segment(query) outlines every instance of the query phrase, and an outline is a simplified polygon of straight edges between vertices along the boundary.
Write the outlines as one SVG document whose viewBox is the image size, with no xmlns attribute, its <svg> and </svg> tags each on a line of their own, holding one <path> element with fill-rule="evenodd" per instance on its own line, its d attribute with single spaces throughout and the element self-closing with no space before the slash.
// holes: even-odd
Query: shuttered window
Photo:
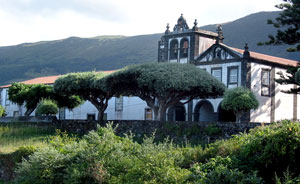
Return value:
<svg viewBox="0 0 300 184">
<path fill-rule="evenodd" d="M 119 97 L 118 99 L 116 96 L 115 101 L 115 111 L 123 111 L 123 97 Z"/>
<path fill-rule="evenodd" d="M 145 108 L 145 120 L 152 120 L 152 109 L 150 108 Z"/>
<path fill-rule="evenodd" d="M 270 96 L 270 70 L 264 69 L 262 69 L 261 74 L 261 95 L 264 96 Z"/>
<path fill-rule="evenodd" d="M 216 78 L 221 81 L 222 81 L 222 68 L 212 68 L 211 70 L 211 74 Z"/>
<path fill-rule="evenodd" d="M 237 87 L 238 85 L 238 66 L 233 66 L 235 67 L 228 67 L 228 75 L 227 84 L 228 88 L 230 88 Z"/>
</svg>

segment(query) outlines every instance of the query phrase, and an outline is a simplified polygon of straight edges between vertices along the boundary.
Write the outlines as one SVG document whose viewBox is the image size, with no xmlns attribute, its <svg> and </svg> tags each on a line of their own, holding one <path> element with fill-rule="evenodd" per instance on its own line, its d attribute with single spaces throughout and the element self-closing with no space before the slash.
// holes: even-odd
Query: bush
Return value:
<svg viewBox="0 0 300 184">
<path fill-rule="evenodd" d="M 20 147 L 14 152 L 12 154 L 13 159 L 15 163 L 18 163 L 22 161 L 22 159 L 28 159 L 29 155 L 31 155 L 37 150 L 36 146 L 22 146 Z"/>
<path fill-rule="evenodd" d="M 253 172 L 249 174 L 245 174 L 237 169 L 232 167 L 232 161 L 229 157 L 223 158 L 218 156 L 215 158 L 210 159 L 207 163 L 195 163 L 191 169 L 193 173 L 193 175 L 191 176 L 196 183 L 207 184 L 233 184 L 237 183 L 242 184 L 258 184 L 262 183 L 262 179 L 256 176 L 256 172 Z"/>
<path fill-rule="evenodd" d="M 91 132 L 80 140 L 72 139 L 64 135 L 58 135 L 52 138 L 49 142 L 49 147 L 39 149 L 34 154 L 30 155 L 28 160 L 24 160 L 19 166 L 17 170 L 17 175 L 16 182 L 21 183 L 104 183 L 184 183 L 191 173 L 188 169 L 181 168 L 179 165 L 183 165 L 185 160 L 183 155 L 184 151 L 167 141 L 163 143 L 157 144 L 153 144 L 154 137 L 146 138 L 142 144 L 137 143 L 132 141 L 132 136 L 127 136 L 123 138 L 116 136 L 110 124 L 107 128 L 100 128 L 96 131 Z"/>
<path fill-rule="evenodd" d="M 58 107 L 56 103 L 51 100 L 42 100 L 44 101 L 40 102 L 36 110 L 36 115 L 54 115 L 58 113 Z"/>
<path fill-rule="evenodd" d="M 5 108 L 4 107 L 0 105 L 0 117 L 7 115 L 5 113 Z"/>
<path fill-rule="evenodd" d="M 236 122 L 240 122 L 240 120 L 243 114 L 248 111 L 252 109 L 257 109 L 259 105 L 259 103 L 252 91 L 248 89 L 240 87 L 235 88 L 229 89 L 225 91 L 224 98 L 221 104 L 221 106 L 224 110 L 231 111 L 235 114 L 236 118 Z"/>
<path fill-rule="evenodd" d="M 223 140 L 210 144 L 208 148 L 204 150 L 203 154 L 198 158 L 199 162 L 204 162 L 208 159 L 218 156 L 224 157 L 229 156 L 233 161 L 234 168 L 237 168 L 244 172 L 248 173 L 254 171 L 258 171 L 258 176 L 262 177 L 267 183 L 274 182 L 275 173 L 280 177 L 282 177 L 284 172 L 288 169 L 292 173 L 296 175 L 300 175 L 300 153 L 300 124 L 288 121 L 284 121 L 278 124 L 274 124 L 264 127 L 260 127 L 250 130 L 250 134 L 243 133 L 234 137 L 226 141 Z"/>
<path fill-rule="evenodd" d="M 253 129 L 248 134 L 242 133 L 228 140 L 224 140 L 218 141 L 209 145 L 204 150 L 200 147 L 178 147 L 167 140 L 158 144 L 153 143 L 154 137 L 145 138 L 141 144 L 133 141 L 133 135 L 128 135 L 124 137 L 119 137 L 115 135 L 111 124 L 104 128 L 100 128 L 96 131 L 92 131 L 81 139 L 70 137 L 66 134 L 62 133 L 51 138 L 48 147 L 38 149 L 18 166 L 16 182 L 19 183 L 226 183 L 286 183 L 298 183 L 300 174 L 300 124 L 287 121 L 283 122 Z"/>
</svg>

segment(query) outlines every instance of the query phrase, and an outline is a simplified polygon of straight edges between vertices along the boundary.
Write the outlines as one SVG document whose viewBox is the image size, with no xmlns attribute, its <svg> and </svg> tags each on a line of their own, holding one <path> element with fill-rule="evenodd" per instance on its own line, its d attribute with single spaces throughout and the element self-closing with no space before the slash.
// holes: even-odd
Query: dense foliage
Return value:
<svg viewBox="0 0 300 184">
<path fill-rule="evenodd" d="M 276 7 L 284 11 L 280 12 L 279 17 L 276 18 L 276 22 L 271 21 L 273 20 L 268 20 L 268 23 L 273 25 L 275 28 L 279 29 L 276 34 L 275 37 L 272 35 L 269 36 L 270 40 L 264 44 L 275 44 L 273 45 L 284 44 L 295 45 L 295 48 L 288 48 L 287 51 L 292 52 L 296 51 L 300 51 L 300 19 L 299 15 L 300 9 L 300 0 L 281 0 L 285 2 L 280 4 L 276 5 Z"/>
<path fill-rule="evenodd" d="M 104 112 L 107 108 L 109 99 L 114 95 L 114 91 L 112 91 L 108 85 L 107 86 L 105 75 L 106 77 L 107 73 L 101 72 L 82 72 L 80 73 L 71 73 L 63 76 L 57 79 L 54 84 L 54 89 L 55 93 L 67 96 L 74 96 L 72 95 L 80 96 L 82 99 L 90 101 L 94 105 L 98 111 L 98 120 L 103 120 Z"/>
<path fill-rule="evenodd" d="M 226 90 L 224 96 L 223 100 L 221 104 L 222 108 L 226 110 L 234 112 L 234 113 L 236 117 L 236 122 L 240 122 L 240 120 L 243 114 L 248 111 L 252 109 L 257 109 L 259 105 L 259 103 L 252 91 L 248 89 L 240 87 L 236 87 L 238 88 L 234 88 Z"/>
<path fill-rule="evenodd" d="M 70 95 L 67 96 L 62 94 L 56 93 L 54 93 L 53 88 L 52 86 L 43 84 L 33 84 L 13 83 L 9 88 L 8 92 L 9 98 L 9 100 L 21 106 L 25 104 L 26 110 L 25 115 L 28 116 L 34 111 L 39 103 L 42 99 L 51 99 L 55 101 L 57 103 L 58 107 L 67 107 L 68 109 L 72 109 L 76 107 L 82 103 L 82 101 L 78 96 Z"/>
<path fill-rule="evenodd" d="M 275 22 L 272 20 L 268 20 L 268 23 L 273 25 L 275 28 L 279 29 L 275 36 L 269 35 L 270 40 L 264 43 L 258 43 L 258 45 L 277 45 L 286 44 L 294 46 L 286 50 L 290 52 L 300 51 L 300 20 L 299 16 L 300 8 L 300 0 L 281 0 L 284 2 L 275 6 L 282 10 L 277 18 Z M 300 76 L 300 72 L 297 72 L 300 67 L 292 67 L 287 69 L 287 74 L 281 73 L 283 72 L 278 72 L 279 76 L 279 79 L 274 79 L 279 83 L 285 85 L 296 85 L 288 90 L 283 90 L 283 92 L 296 94 L 300 93 L 300 81 L 297 75 Z"/>
<path fill-rule="evenodd" d="M 0 117 L 5 116 L 5 109 L 1 104 L 0 107 Z"/>
<path fill-rule="evenodd" d="M 56 115 L 58 112 L 58 107 L 56 103 L 51 100 L 47 99 L 45 99 L 41 101 L 37 107 L 36 111 L 36 115 Z"/>
<path fill-rule="evenodd" d="M 148 64 L 138 65 L 128 67 L 124 69 L 114 73 L 107 77 L 107 81 L 112 90 L 116 92 L 116 94 L 131 95 L 140 97 L 142 100 L 146 101 L 147 105 L 153 109 L 154 113 L 155 119 L 163 121 L 165 120 L 167 108 L 180 103 L 187 103 L 195 98 L 215 98 L 223 95 L 225 88 L 224 84 L 202 70 L 193 65 L 188 64 L 170 63 L 152 63 Z"/>
<path fill-rule="evenodd" d="M 235 183 L 246 184 L 271 183 L 295 183 L 299 182 L 300 170 L 299 166 L 300 158 L 300 124 L 286 121 L 281 123 L 274 124 L 264 127 L 258 127 L 250 131 L 250 134 L 242 133 L 228 140 L 221 140 L 209 145 L 204 150 L 200 147 L 179 147 L 168 141 L 157 144 L 153 143 L 153 138 L 147 138 L 140 144 L 133 141 L 131 136 L 119 137 L 114 134 L 114 131 L 110 124 L 107 128 L 100 128 L 96 131 L 92 131 L 81 139 L 70 137 L 65 134 L 56 135 L 50 139 L 49 146 L 40 148 L 20 164 L 17 170 L 16 183 L 116 183 L 184 183 L 231 184 Z"/>
</svg>

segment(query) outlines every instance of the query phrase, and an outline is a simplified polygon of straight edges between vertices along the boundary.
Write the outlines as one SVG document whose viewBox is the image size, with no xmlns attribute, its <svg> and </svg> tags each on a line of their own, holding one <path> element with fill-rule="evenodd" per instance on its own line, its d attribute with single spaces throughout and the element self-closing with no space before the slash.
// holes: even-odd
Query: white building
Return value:
<svg viewBox="0 0 300 184">
<path fill-rule="evenodd" d="M 158 62 L 170 62 L 189 63 L 193 64 L 219 79 L 229 88 L 240 86 L 248 88 L 252 90 L 260 103 L 258 110 L 252 110 L 244 115 L 243 120 L 254 122 L 271 122 L 286 119 L 298 119 L 300 112 L 299 106 L 300 102 L 298 95 L 282 93 L 281 90 L 286 90 L 295 86 L 289 85 L 280 85 L 274 81 L 279 77 L 278 72 L 285 72 L 288 66 L 297 66 L 298 62 L 291 60 L 280 58 L 248 51 L 247 44 L 244 50 L 233 48 L 222 43 L 223 37 L 221 26 L 218 28 L 217 33 L 207 31 L 199 30 L 196 20 L 192 29 L 189 28 L 182 14 L 171 33 L 168 26 L 158 45 Z M 216 121 L 235 121 L 234 113 L 224 111 L 220 106 L 222 98 L 217 99 L 197 99 L 185 105 L 177 105 L 167 110 L 167 120 L 172 121 L 205 121 L 209 122 Z M 125 97 L 117 98 L 113 97 L 109 102 L 108 109 L 105 111 L 107 120 L 149 120 L 153 118 L 153 114 L 151 109 L 147 107 L 146 103 L 137 97 Z M 72 111 L 61 109 L 58 115 L 59 119 L 95 119 L 97 116 L 97 110 L 90 102 L 86 102 Z M 0 103 L 6 110 L 8 116 L 17 116 L 24 115 L 25 110 L 24 107 L 19 107 L 8 100 L 7 92 L 9 85 L 0 87 Z M 58 76 L 52 76 L 48 77 L 41 77 L 23 82 L 29 84 L 35 84 L 40 83 L 49 84 L 53 84 Z"/>
</svg>

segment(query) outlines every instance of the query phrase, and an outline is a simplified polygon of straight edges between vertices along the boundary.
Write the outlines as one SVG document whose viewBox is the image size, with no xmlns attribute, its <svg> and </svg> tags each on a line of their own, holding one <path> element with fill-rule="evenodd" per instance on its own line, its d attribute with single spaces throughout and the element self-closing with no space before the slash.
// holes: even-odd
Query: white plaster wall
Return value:
<svg viewBox="0 0 300 184">
<path fill-rule="evenodd" d="M 197 104 L 203 100 L 209 101 L 212 105 L 215 113 L 219 112 L 218 111 L 218 108 L 220 104 L 223 99 L 224 98 L 217 98 L 215 99 L 195 99 L 193 102 L 193 111 L 195 114 L 195 109 Z"/>
<path fill-rule="evenodd" d="M 2 91 L 2 101 L 1 103 L 4 108 L 5 108 L 5 112 L 7 115 L 7 117 L 13 117 L 14 113 L 14 111 L 19 111 L 20 109 L 18 105 L 11 102 L 12 101 L 6 100 L 6 93 L 8 90 L 8 88 L 4 88 Z M 25 112 L 24 110 L 21 111 Z"/>
<path fill-rule="evenodd" d="M 144 120 L 145 118 L 145 108 L 147 108 L 148 107 L 145 101 L 142 100 L 138 97 L 123 97 L 123 111 L 115 111 L 115 97 L 113 97 L 109 102 L 109 104 L 107 110 L 105 111 L 107 114 L 108 120 L 120 120 L 118 119 L 127 120 Z"/>
<path fill-rule="evenodd" d="M 215 43 L 215 40 L 211 39 L 212 38 L 199 37 L 199 54 L 203 53 L 205 51 Z M 195 56 L 195 60 L 197 57 L 199 56 Z"/>
<path fill-rule="evenodd" d="M 275 83 L 275 121 L 277 121 L 285 119 L 293 119 L 293 94 L 289 94 L 281 92 L 281 90 L 288 90 L 294 87 L 292 86 L 294 85 L 280 85 L 279 83 Z M 283 72 L 285 75 L 286 71 L 285 69 L 275 68 L 275 78 L 279 78 L 278 72 Z"/>
<path fill-rule="evenodd" d="M 264 69 L 271 69 L 271 67 L 267 65 L 264 65 L 255 63 L 251 63 L 251 89 L 259 102 L 259 106 L 257 110 L 251 110 L 250 119 L 251 122 L 265 122 L 269 123 L 270 122 L 271 112 L 271 97 L 269 97 L 261 96 L 261 70 Z"/>
<path fill-rule="evenodd" d="M 222 69 L 222 81 L 225 85 L 227 88 L 227 85 L 228 67 L 237 66 L 238 66 L 238 86 L 241 86 L 241 62 L 234 62 L 230 63 L 215 64 L 211 65 L 202 65 L 198 66 L 199 68 L 204 69 L 210 74 L 211 74 L 211 69 L 213 68 L 217 68 L 221 67 Z"/>
<path fill-rule="evenodd" d="M 105 113 L 107 113 L 107 120 L 144 120 L 145 118 L 145 109 L 147 106 L 146 102 L 137 97 L 123 97 L 123 110 L 121 111 L 116 111 L 115 108 L 115 97 L 114 97 L 109 100 L 107 109 L 106 109 Z M 87 119 L 87 115 L 90 114 L 95 114 L 96 118 L 97 118 L 98 113 L 97 109 L 89 102 L 87 100 L 84 104 L 79 107 L 76 108 L 71 111 L 67 110 L 66 113 L 66 119 Z"/>
<path fill-rule="evenodd" d="M 0 105 L 4 107 L 5 103 L 4 105 L 4 89 L 0 89 Z"/>
</svg>

